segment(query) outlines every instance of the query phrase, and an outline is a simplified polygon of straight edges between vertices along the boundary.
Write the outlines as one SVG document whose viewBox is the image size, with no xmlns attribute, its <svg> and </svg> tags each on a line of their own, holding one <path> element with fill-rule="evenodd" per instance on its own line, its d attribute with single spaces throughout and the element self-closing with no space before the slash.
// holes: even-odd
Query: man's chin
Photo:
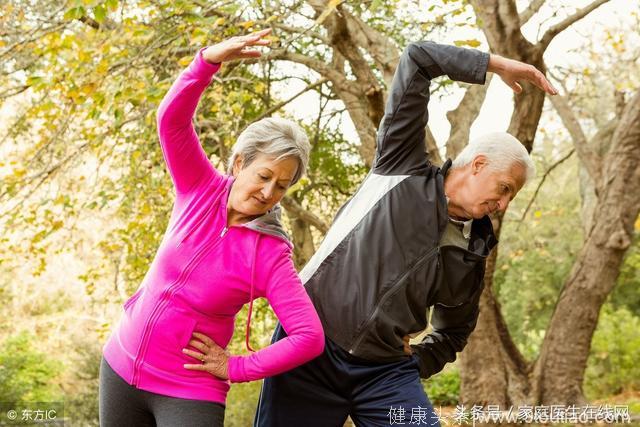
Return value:
<svg viewBox="0 0 640 427">
<path fill-rule="evenodd" d="M 473 211 L 470 217 L 474 219 L 480 219 L 486 216 L 490 215 L 490 211 L 486 209 L 482 209 L 478 211 Z"/>
</svg>

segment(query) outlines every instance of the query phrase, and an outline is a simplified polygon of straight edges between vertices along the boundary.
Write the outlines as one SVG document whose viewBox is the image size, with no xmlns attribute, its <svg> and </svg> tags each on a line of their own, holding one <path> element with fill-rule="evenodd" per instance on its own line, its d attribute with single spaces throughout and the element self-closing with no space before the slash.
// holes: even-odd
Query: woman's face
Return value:
<svg viewBox="0 0 640 427">
<path fill-rule="evenodd" d="M 245 166 L 243 156 L 237 156 L 233 169 L 233 174 L 236 179 L 232 186 L 229 198 L 229 208 L 244 216 L 256 217 L 265 213 L 281 200 L 292 182 L 298 167 L 298 160 L 290 156 L 276 161 L 274 157 L 258 154 L 254 161 Z"/>
</svg>

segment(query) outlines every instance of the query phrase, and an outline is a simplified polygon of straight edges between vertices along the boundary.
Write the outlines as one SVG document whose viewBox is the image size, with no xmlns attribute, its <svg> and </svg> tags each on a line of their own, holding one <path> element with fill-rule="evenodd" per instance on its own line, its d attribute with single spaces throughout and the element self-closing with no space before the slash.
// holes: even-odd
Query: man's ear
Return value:
<svg viewBox="0 0 640 427">
<path fill-rule="evenodd" d="M 481 154 L 474 157 L 474 158 L 471 163 L 471 170 L 472 174 L 476 174 L 478 173 L 488 165 L 488 160 L 486 156 Z"/>
<path fill-rule="evenodd" d="M 244 162 L 244 158 L 243 155 L 239 155 L 235 158 L 232 171 L 232 175 L 236 178 L 238 174 L 243 167 Z"/>
</svg>

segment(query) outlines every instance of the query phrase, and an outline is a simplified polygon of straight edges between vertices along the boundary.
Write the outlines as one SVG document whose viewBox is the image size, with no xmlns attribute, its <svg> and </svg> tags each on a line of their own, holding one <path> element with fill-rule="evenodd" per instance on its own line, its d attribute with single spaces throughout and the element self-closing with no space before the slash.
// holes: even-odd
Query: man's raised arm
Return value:
<svg viewBox="0 0 640 427">
<path fill-rule="evenodd" d="M 424 143 L 425 133 L 428 117 L 429 86 L 432 79 L 447 74 L 452 80 L 470 83 L 484 84 L 487 70 L 499 75 L 503 81 L 517 93 L 523 91 L 519 82 L 526 81 L 553 96 L 557 93 L 541 72 L 531 65 L 499 56 L 475 50 L 423 41 L 409 44 L 401 56 L 389 93 L 384 115 L 378 130 L 376 153 L 373 169 L 374 173 L 386 175 L 408 174 L 419 173 L 425 166 L 426 157 Z"/>
<path fill-rule="evenodd" d="M 430 95 L 429 88 L 432 79 L 446 74 L 453 80 L 480 84 L 484 83 L 489 61 L 489 54 L 480 51 L 422 41 L 409 44 L 400 58 L 389 93 L 384 115 L 379 127 L 377 137 L 376 157 L 374 163 L 374 172 L 378 174 L 390 175 L 419 173 L 426 165 L 426 157 L 424 143 L 425 129 L 428 119 L 427 107 Z"/>
</svg>

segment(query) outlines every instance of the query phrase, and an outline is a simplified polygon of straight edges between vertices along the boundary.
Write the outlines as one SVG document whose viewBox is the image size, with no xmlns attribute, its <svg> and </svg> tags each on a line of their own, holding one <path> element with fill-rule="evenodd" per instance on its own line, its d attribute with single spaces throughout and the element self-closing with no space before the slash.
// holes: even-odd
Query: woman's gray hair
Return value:
<svg viewBox="0 0 640 427">
<path fill-rule="evenodd" d="M 300 126 L 288 119 L 271 117 L 262 119 L 249 125 L 240 135 L 232 149 L 232 153 L 228 163 L 228 173 L 232 174 L 234 164 L 238 156 L 242 156 L 244 168 L 253 162 L 259 154 L 270 156 L 278 160 L 289 157 L 297 158 L 298 162 L 298 168 L 290 185 L 294 184 L 305 174 L 308 164 L 311 147 L 307 136 Z"/>
<path fill-rule="evenodd" d="M 474 140 L 465 147 L 455 159 L 452 164 L 451 169 L 459 168 L 471 163 L 476 156 L 483 155 L 487 157 L 488 162 L 488 166 L 491 170 L 500 172 L 509 170 L 514 164 L 518 163 L 525 167 L 526 171 L 526 182 L 535 176 L 536 172 L 534 164 L 525 148 L 520 141 L 513 136 L 505 132 L 492 132 L 484 135 Z"/>
</svg>

